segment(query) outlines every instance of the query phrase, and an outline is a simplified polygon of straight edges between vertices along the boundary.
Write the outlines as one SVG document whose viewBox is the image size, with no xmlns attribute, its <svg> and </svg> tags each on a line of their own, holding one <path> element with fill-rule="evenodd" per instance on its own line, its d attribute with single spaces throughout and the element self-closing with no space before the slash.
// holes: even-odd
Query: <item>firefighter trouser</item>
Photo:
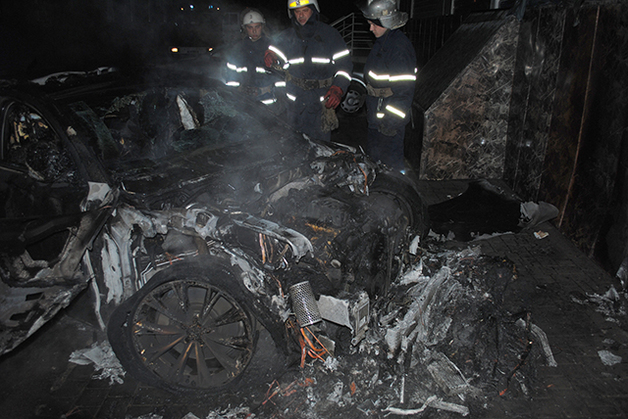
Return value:
<svg viewBox="0 0 628 419">
<path fill-rule="evenodd" d="M 383 134 L 376 128 L 369 128 L 367 135 L 367 152 L 372 159 L 376 161 L 380 161 L 395 170 L 401 171 L 405 169 L 404 160 L 404 141 L 405 127 L 398 128 L 394 136 L 387 136 Z"/>
</svg>

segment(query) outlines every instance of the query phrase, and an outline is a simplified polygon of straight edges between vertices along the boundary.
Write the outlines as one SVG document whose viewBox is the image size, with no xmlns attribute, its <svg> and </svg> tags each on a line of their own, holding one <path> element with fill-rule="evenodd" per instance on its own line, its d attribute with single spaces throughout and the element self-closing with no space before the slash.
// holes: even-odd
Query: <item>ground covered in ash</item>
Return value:
<svg viewBox="0 0 628 419">
<path fill-rule="evenodd" d="M 429 418 L 481 417 L 498 398 L 527 398 L 537 386 L 536 371 L 540 365 L 556 366 L 546 335 L 534 322 L 534 315 L 525 306 L 527 300 L 513 263 L 506 259 L 482 255 L 480 246 L 447 248 L 440 242 L 429 240 L 420 247 L 387 292 L 372 301 L 369 328 L 364 339 L 356 347 L 350 344 L 348 334 L 328 335 L 337 341 L 335 353 L 322 359 L 306 358 L 302 368 L 300 353 L 286 359 L 278 353 L 269 336 L 260 339 L 254 359 L 236 390 L 199 399 L 177 399 L 176 404 L 191 407 L 184 419 L 291 418 L 375 418 L 407 416 Z M 164 419 L 156 413 L 134 419 Z M 316 332 L 323 336 L 322 328 Z"/>
<path fill-rule="evenodd" d="M 507 260 L 482 256 L 478 247 L 459 250 L 420 250 L 414 262 L 395 282 L 386 296 L 380 297 L 373 303 L 369 330 L 365 339 L 351 350 L 339 350 L 325 361 L 309 359 L 304 368 L 294 367 L 269 384 L 266 393 L 256 404 L 212 412 L 208 417 L 313 418 L 328 418 L 398 417 L 412 414 L 422 417 L 473 417 L 481 414 L 495 397 L 525 397 L 534 384 L 535 366 L 554 362 L 545 334 L 533 322 L 533 316 L 522 307 L 521 298 L 508 290 L 518 279 L 514 265 Z"/>
</svg>

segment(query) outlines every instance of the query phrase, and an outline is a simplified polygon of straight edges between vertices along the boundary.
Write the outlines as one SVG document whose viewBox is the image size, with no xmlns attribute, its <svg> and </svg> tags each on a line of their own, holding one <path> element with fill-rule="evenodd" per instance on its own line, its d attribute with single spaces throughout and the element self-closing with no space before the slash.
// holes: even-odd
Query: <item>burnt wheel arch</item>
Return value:
<svg viewBox="0 0 628 419">
<path fill-rule="evenodd" d="M 137 379 L 151 385 L 171 391 L 191 395 L 208 392 L 219 392 L 229 389 L 241 379 L 255 351 L 257 336 L 254 318 L 248 306 L 246 297 L 239 287 L 238 280 L 230 269 L 219 261 L 207 258 L 201 263 L 181 263 L 158 273 L 143 287 L 113 313 L 107 328 L 109 340 L 116 354 L 127 371 Z"/>
<path fill-rule="evenodd" d="M 413 185 L 403 175 L 394 173 L 381 173 L 375 179 L 370 187 L 370 193 L 383 194 L 388 196 L 395 200 L 409 217 L 409 225 L 416 234 L 425 239 L 430 229 L 430 224 L 427 204 Z"/>
</svg>

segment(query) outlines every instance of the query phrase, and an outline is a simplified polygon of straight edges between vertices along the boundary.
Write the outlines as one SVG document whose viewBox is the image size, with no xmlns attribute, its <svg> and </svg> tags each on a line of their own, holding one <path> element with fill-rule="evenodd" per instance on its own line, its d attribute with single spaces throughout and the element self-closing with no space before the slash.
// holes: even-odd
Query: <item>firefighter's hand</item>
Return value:
<svg viewBox="0 0 628 419">
<path fill-rule="evenodd" d="M 264 62 L 266 67 L 272 67 L 274 63 L 275 64 L 277 63 L 278 59 L 278 58 L 277 54 L 270 50 L 266 50 L 264 57 Z"/>
<path fill-rule="evenodd" d="M 324 97 L 325 101 L 325 106 L 328 108 L 336 108 L 341 102 L 342 97 L 343 93 L 342 89 L 338 86 L 332 85 Z"/>
</svg>

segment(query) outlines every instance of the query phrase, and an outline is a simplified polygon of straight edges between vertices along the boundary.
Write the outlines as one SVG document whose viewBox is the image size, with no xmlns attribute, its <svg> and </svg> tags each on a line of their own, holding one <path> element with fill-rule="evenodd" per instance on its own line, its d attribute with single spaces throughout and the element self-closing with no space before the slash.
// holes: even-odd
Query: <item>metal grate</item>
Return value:
<svg viewBox="0 0 628 419">
<path fill-rule="evenodd" d="M 322 318 L 309 281 L 305 281 L 291 286 L 289 292 L 292 304 L 292 307 L 300 327 L 305 327 L 320 322 Z"/>
</svg>

